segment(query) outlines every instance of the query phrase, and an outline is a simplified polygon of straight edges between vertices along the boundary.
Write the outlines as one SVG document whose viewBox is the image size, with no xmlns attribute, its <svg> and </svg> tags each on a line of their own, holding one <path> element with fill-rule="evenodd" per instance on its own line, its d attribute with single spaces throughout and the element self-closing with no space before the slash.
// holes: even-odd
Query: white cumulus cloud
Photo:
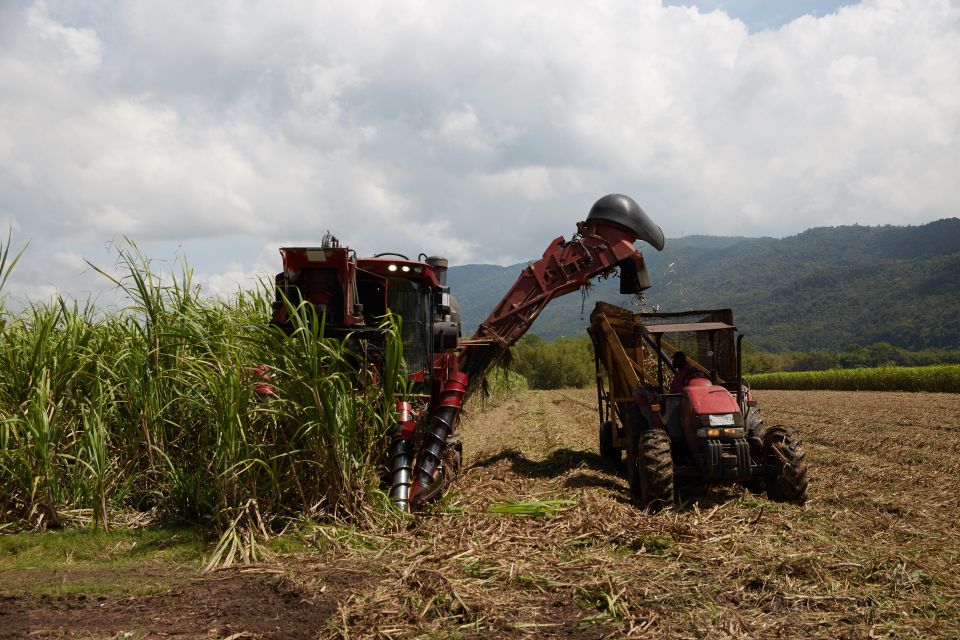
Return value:
<svg viewBox="0 0 960 640">
<path fill-rule="evenodd" d="M 96 292 L 102 278 L 74 258 L 110 261 L 103 244 L 126 234 L 150 250 L 174 251 L 185 245 L 209 289 L 222 292 L 278 265 L 263 247 L 316 243 L 328 228 L 360 251 L 447 254 L 453 263 L 511 261 L 539 255 L 551 238 L 571 232 L 596 198 L 613 191 L 630 194 L 670 236 L 682 233 L 782 235 L 825 224 L 905 224 L 958 215 L 960 196 L 960 8 L 953 0 L 867 0 L 821 17 L 803 16 L 778 28 L 755 32 L 723 12 L 664 5 L 658 0 L 474 2 L 196 2 L 183 0 L 81 3 L 53 0 L 0 5 L 0 216 L 30 248 L 7 288 L 16 295 Z"/>
</svg>

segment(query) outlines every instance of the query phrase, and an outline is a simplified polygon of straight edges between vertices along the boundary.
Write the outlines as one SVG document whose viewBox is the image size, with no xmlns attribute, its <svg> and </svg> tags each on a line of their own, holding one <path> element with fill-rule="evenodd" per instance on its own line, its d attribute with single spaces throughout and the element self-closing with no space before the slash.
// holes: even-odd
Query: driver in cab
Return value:
<svg viewBox="0 0 960 640">
<path fill-rule="evenodd" d="M 674 394 L 682 393 L 683 388 L 689 385 L 690 380 L 698 377 L 702 377 L 702 372 L 687 362 L 686 354 L 682 351 L 676 351 L 673 356 L 672 361 L 674 372 L 674 376 L 669 389 L 669 393 Z"/>
</svg>

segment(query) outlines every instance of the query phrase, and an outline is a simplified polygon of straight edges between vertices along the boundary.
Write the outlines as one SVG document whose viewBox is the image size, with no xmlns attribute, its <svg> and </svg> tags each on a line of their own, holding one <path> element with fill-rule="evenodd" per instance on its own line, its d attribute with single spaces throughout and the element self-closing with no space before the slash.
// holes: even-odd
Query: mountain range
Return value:
<svg viewBox="0 0 960 640">
<path fill-rule="evenodd" d="M 717 307 L 731 307 L 738 327 L 756 347 L 770 351 L 828 349 L 885 342 L 907 349 L 960 348 L 960 218 L 950 218 L 915 226 L 848 226 L 815 228 L 785 238 L 693 236 L 669 239 L 662 253 L 640 242 L 653 285 L 641 300 L 619 294 L 617 277 L 597 281 L 589 289 L 554 300 L 535 322 L 530 332 L 546 339 L 583 334 L 595 301 L 602 300 L 627 307 L 676 311 Z M 471 335 L 513 284 L 527 262 L 508 266 L 468 265 L 450 267 L 447 279 L 461 307 L 464 335 Z"/>
</svg>

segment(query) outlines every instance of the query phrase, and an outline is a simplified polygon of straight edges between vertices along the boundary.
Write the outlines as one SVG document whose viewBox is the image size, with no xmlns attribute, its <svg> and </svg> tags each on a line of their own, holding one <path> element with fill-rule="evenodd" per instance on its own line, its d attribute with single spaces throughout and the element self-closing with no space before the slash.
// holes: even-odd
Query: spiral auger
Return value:
<svg viewBox="0 0 960 640">
<path fill-rule="evenodd" d="M 414 481 L 410 491 L 410 501 L 415 504 L 424 502 L 443 489 L 444 482 L 437 482 L 443 456 L 449 437 L 454 431 L 465 397 L 468 379 L 466 374 L 452 371 L 442 388 L 438 405 L 432 416 L 430 426 L 424 437 L 422 446 L 414 470 Z"/>
<path fill-rule="evenodd" d="M 410 403 L 402 401 L 397 403 L 396 408 L 398 415 L 398 426 L 392 441 L 389 455 L 390 461 L 390 497 L 394 504 L 403 511 L 409 511 L 409 495 L 412 482 L 414 454 L 414 440 L 416 424 Z"/>
</svg>

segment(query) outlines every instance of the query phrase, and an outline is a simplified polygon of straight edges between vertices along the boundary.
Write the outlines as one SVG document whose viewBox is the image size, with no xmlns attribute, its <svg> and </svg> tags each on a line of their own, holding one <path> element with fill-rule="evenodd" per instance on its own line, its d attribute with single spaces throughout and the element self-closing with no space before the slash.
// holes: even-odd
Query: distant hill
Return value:
<svg viewBox="0 0 960 640">
<path fill-rule="evenodd" d="M 783 239 L 765 238 L 694 236 L 668 240 L 663 253 L 640 243 L 654 286 L 646 292 L 646 306 L 670 310 L 731 306 L 740 329 L 759 347 L 771 350 L 842 349 L 849 345 L 885 342 L 908 349 L 960 348 L 960 219 L 950 218 L 918 226 L 850 226 L 815 228 Z M 463 310 L 464 333 L 470 335 L 513 283 L 526 263 L 509 266 L 471 265 L 451 267 L 448 281 Z M 590 288 L 585 298 L 575 293 L 552 302 L 534 324 L 531 332 L 546 339 L 582 334 L 596 300 L 637 307 L 637 299 L 618 294 L 618 281 L 613 277 Z"/>
</svg>

